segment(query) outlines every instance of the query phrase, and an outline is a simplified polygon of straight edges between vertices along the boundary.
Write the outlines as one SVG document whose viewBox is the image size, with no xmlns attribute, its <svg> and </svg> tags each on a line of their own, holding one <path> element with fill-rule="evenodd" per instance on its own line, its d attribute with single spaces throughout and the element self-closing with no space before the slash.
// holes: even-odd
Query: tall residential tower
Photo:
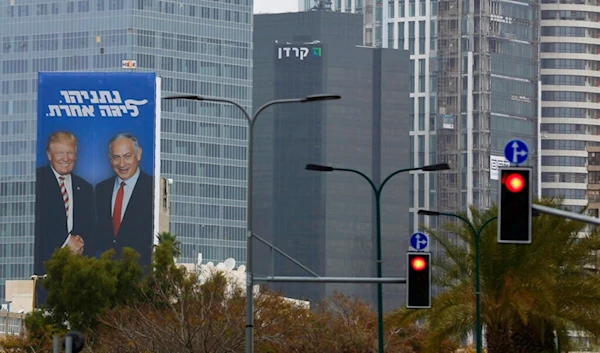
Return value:
<svg viewBox="0 0 600 353">
<path fill-rule="evenodd" d="M 592 179 L 596 174 L 587 168 L 588 154 L 586 150 L 587 145 L 593 149 L 600 145 L 600 64 L 597 57 L 600 52 L 600 30 L 598 26 L 600 15 L 597 10 L 600 3 L 595 0 L 543 0 L 541 6 L 541 51 L 542 113 L 541 141 L 542 147 L 542 195 L 550 197 L 564 197 L 565 204 L 577 210 L 587 205 L 588 201 L 595 205 L 597 196 L 592 195 L 586 199 L 586 185 L 598 184 L 598 180 Z"/>
</svg>

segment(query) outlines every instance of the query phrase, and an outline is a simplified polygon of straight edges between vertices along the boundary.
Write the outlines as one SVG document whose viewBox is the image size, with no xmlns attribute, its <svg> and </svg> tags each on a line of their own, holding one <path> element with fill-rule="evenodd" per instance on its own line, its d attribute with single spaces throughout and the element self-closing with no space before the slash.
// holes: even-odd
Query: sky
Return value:
<svg viewBox="0 0 600 353">
<path fill-rule="evenodd" d="M 273 13 L 290 12 L 294 12 L 298 11 L 298 0 L 254 0 L 254 13 Z"/>
</svg>

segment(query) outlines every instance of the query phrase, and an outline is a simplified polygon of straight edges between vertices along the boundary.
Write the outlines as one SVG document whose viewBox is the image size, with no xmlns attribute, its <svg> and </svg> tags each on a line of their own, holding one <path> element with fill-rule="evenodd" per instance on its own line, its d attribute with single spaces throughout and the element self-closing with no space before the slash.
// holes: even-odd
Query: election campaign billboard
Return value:
<svg viewBox="0 0 600 353">
<path fill-rule="evenodd" d="M 154 178 L 159 176 L 160 164 L 159 153 L 160 81 L 154 73 L 40 72 L 38 76 L 38 105 L 36 183 L 36 200 L 34 270 L 37 275 L 45 274 L 44 264 L 58 248 L 68 248 L 74 253 L 97 257 L 109 249 L 115 249 L 118 257 L 125 246 L 140 252 L 140 265 L 149 266 L 158 220 L 158 183 Z"/>
</svg>

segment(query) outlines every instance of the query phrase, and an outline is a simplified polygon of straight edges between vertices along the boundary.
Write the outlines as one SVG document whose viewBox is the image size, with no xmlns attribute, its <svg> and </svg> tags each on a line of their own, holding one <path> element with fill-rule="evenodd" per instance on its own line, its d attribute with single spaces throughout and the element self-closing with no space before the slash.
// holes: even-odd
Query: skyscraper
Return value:
<svg viewBox="0 0 600 353">
<path fill-rule="evenodd" d="M 543 41 L 541 45 L 542 113 L 541 139 L 542 151 L 542 195 L 550 197 L 564 197 L 564 203 L 578 211 L 590 201 L 595 204 L 595 197 L 586 200 L 586 184 L 597 184 L 598 180 L 588 179 L 597 174 L 586 169 L 587 159 L 586 145 L 593 148 L 600 145 L 600 129 L 596 123 L 600 117 L 600 80 L 597 74 L 600 68 L 596 59 L 600 49 L 597 24 L 600 19 L 598 14 L 590 10 L 597 8 L 597 2 L 585 0 L 577 1 L 553 0 L 543 0 L 541 6 L 541 34 Z"/>
<path fill-rule="evenodd" d="M 408 104 L 408 53 L 403 50 L 391 50 L 362 46 L 362 19 L 360 15 L 321 11 L 255 16 L 254 51 L 254 105 L 259 106 L 272 99 L 293 98 L 322 93 L 342 95 L 340 101 L 274 106 L 262 114 L 255 125 L 255 148 L 254 231 L 322 276 L 363 277 L 376 277 L 376 220 L 373 191 L 368 181 L 353 173 L 338 171 L 324 173 L 304 170 L 308 163 L 355 169 L 372 178 L 376 186 L 391 173 L 407 166 L 409 157 Z M 383 275 L 387 277 L 404 276 L 405 252 L 408 247 L 408 198 L 401 192 L 407 188 L 408 175 L 400 174 L 393 177 L 382 192 L 382 211 Z M 374 303 L 377 285 L 373 284 L 300 284 L 274 285 L 290 297 L 315 301 L 332 294 L 334 290 Z M 286 259 L 275 254 L 273 263 L 267 247 L 257 247 L 255 273 L 272 274 L 272 264 L 276 275 L 310 275 Z M 385 309 L 392 309 L 404 303 L 404 285 L 383 285 Z"/>
<path fill-rule="evenodd" d="M 437 208 L 449 211 L 466 211 L 469 205 L 485 208 L 497 200 L 496 172 L 499 165 L 506 162 L 503 157 L 504 144 L 513 138 L 521 138 L 529 144 L 530 156 L 526 164 L 535 167 L 534 177 L 536 194 L 540 195 L 540 140 L 538 136 L 540 113 L 539 76 L 540 21 L 538 13 L 539 3 L 532 1 L 516 3 L 501 1 L 491 6 L 476 2 L 466 9 L 464 1 L 411 0 L 385 2 L 375 1 L 375 7 L 381 6 L 382 24 L 380 46 L 409 50 L 411 60 L 410 69 L 410 91 L 411 165 L 415 167 L 438 162 L 449 161 L 453 169 L 440 175 L 427 175 L 421 172 L 411 172 L 410 230 L 415 232 L 421 224 L 436 226 L 436 218 L 417 216 L 418 208 Z M 362 13 L 362 2 L 358 0 L 331 2 L 334 10 Z M 365 33 L 370 14 L 365 11 Z M 300 1 L 300 8 L 308 10 L 308 5 Z M 461 17 L 466 12 L 474 16 Z M 562 156 L 559 162 L 571 157 Z"/>
<path fill-rule="evenodd" d="M 454 170 L 439 173 L 438 204 L 440 210 L 448 212 L 467 212 L 470 205 L 484 209 L 497 201 L 498 177 L 494 172 L 494 161 L 503 160 L 505 144 L 515 137 L 525 141 L 529 147 L 529 158 L 524 165 L 534 167 L 534 191 L 539 195 L 539 172 L 538 163 L 540 152 L 538 133 L 540 97 L 539 80 L 539 3 L 532 1 L 513 2 L 509 1 L 493 2 L 475 1 L 466 9 L 462 0 L 441 0 L 438 4 L 438 51 L 437 60 L 438 80 L 438 118 L 436 122 L 438 161 L 450 163 Z M 471 15 L 465 17 L 465 11 Z"/>
<path fill-rule="evenodd" d="M 331 0 L 322 2 L 328 5 L 334 11 L 364 14 L 364 45 L 374 45 L 379 47 L 408 50 L 411 58 L 409 66 L 410 75 L 409 79 L 410 101 L 409 99 L 410 155 L 409 166 L 418 167 L 436 162 L 437 141 L 435 132 L 437 79 L 435 65 L 436 47 L 437 43 L 436 28 L 437 0 L 406 1 L 390 1 L 385 4 L 380 0 Z M 417 231 L 420 225 L 434 225 L 436 220 L 417 215 L 418 208 L 436 208 L 436 176 L 432 174 L 428 175 L 421 171 L 413 171 L 410 175 L 410 207 L 409 232 Z M 315 0 L 299 0 L 299 10 L 308 11 L 315 7 Z"/>
<path fill-rule="evenodd" d="M 410 129 L 411 167 L 419 167 L 425 165 L 437 163 L 437 138 L 436 134 L 437 98 L 437 73 L 436 65 L 437 28 L 436 24 L 437 16 L 437 0 L 422 0 L 418 1 L 394 1 L 388 3 L 387 16 L 384 20 L 386 28 L 386 35 L 383 39 L 383 43 L 387 48 L 402 49 L 408 50 L 410 55 L 410 79 L 409 83 L 410 95 Z M 413 171 L 410 176 L 410 188 L 412 196 L 410 202 L 410 220 L 409 227 L 411 232 L 416 232 L 422 225 L 435 226 L 436 218 L 426 217 L 417 214 L 419 208 L 432 209 L 437 208 L 437 175 L 425 173 L 421 171 Z"/>
<path fill-rule="evenodd" d="M 0 297 L 4 297 L 4 279 L 28 278 L 32 273 L 33 257 L 34 187 L 36 83 L 38 71 L 121 71 L 121 60 L 136 59 L 138 70 L 155 71 L 162 79 L 163 97 L 172 94 L 196 94 L 225 97 L 236 100 L 246 107 L 251 108 L 252 26 L 252 0 L 200 1 L 185 0 L 178 2 L 147 0 L 82 0 L 38 2 L 7 1 L 0 4 L 0 35 L 2 39 L 0 89 L 0 220 Z M 161 154 L 161 176 L 173 179 L 172 193 L 171 230 L 182 241 L 183 262 L 195 262 L 199 251 L 207 261 L 220 261 L 229 256 L 245 263 L 246 135 L 246 121 L 238 110 L 226 105 L 185 101 L 164 101 L 163 108 Z"/>
</svg>

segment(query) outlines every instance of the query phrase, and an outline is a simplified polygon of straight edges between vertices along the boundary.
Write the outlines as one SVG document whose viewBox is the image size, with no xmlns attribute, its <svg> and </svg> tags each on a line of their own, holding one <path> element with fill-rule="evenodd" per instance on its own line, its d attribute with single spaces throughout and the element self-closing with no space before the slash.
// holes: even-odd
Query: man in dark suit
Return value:
<svg viewBox="0 0 600 353">
<path fill-rule="evenodd" d="M 37 275 L 45 274 L 43 263 L 48 260 L 56 249 L 62 247 L 68 247 L 75 253 L 87 253 L 84 249 L 84 241 L 92 240 L 95 220 L 93 186 L 72 172 L 77 158 L 77 140 L 71 132 L 58 131 L 49 136 L 47 143 L 46 150 L 49 165 L 36 169 L 36 219 L 35 223 L 34 270 Z"/>
<path fill-rule="evenodd" d="M 139 145 L 138 141 L 132 134 L 122 133 L 111 138 L 108 146 L 110 163 L 116 175 L 103 181 L 96 186 L 96 205 L 98 220 L 98 233 L 96 251 L 97 255 L 113 247 L 120 256 L 122 248 L 127 247 L 135 249 L 141 256 L 139 261 L 142 266 L 150 265 L 153 240 L 153 211 L 154 207 L 153 188 L 153 178 L 142 171 L 139 165 L 142 157 L 142 149 Z"/>
</svg>

